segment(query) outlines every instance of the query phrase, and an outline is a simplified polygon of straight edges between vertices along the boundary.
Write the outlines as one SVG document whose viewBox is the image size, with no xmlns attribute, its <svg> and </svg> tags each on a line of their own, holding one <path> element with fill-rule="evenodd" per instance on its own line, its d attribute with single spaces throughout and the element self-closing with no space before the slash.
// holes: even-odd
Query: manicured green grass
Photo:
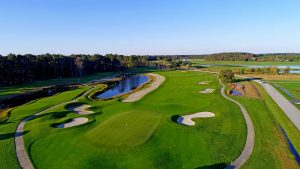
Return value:
<svg viewBox="0 0 300 169">
<path fill-rule="evenodd" d="M 6 87 L 1 87 L 0 90 L 0 98 L 6 97 L 10 95 L 18 94 L 33 90 L 36 88 L 46 86 L 57 85 L 68 84 L 77 83 L 78 81 L 78 79 L 81 83 L 85 83 L 94 79 L 98 79 L 103 77 L 110 76 L 114 74 L 113 72 L 105 72 L 101 73 L 98 73 L 94 74 L 81 78 L 72 78 L 54 79 L 39 81 L 37 81 L 29 83 L 22 85 L 18 85 Z"/>
<path fill-rule="evenodd" d="M 286 168 L 287 169 L 295 168 L 299 167 L 290 151 L 286 140 L 280 129 L 280 125 L 274 116 L 274 114 L 282 113 L 275 109 L 271 107 L 270 102 L 270 98 L 266 97 L 266 93 L 262 89 L 257 86 L 263 96 L 266 100 L 246 98 L 244 97 L 232 97 L 238 101 L 245 106 L 251 118 L 254 125 L 255 131 L 255 144 L 253 152 L 249 160 L 242 168 L 249 169 L 265 168 L 280 169 Z"/>
<path fill-rule="evenodd" d="M 26 117 L 34 114 L 40 111 L 41 111 L 58 104 L 71 99 L 88 89 L 89 87 L 83 87 L 72 91 L 68 91 L 54 96 L 38 100 L 30 102 L 30 103 L 20 106 L 12 110 L 10 117 L 8 121 L 0 124 L 0 162 L 1 166 L 0 168 L 8 168 L 10 169 L 19 168 L 15 152 L 14 141 L 13 136 L 14 138 L 14 133 L 19 122 Z M 25 132 L 25 136 L 26 135 L 32 131 L 28 130 Z"/>
<path fill-rule="evenodd" d="M 219 94 L 220 86 L 215 75 L 193 72 L 172 71 L 159 73 L 167 78 L 164 84 L 155 91 L 150 93 L 143 99 L 134 103 L 124 103 L 117 99 L 99 102 L 87 100 L 87 97 L 83 97 L 78 101 L 92 105 L 92 109 L 96 114 L 87 116 L 92 123 L 68 129 L 59 129 L 51 127 L 52 124 L 76 117 L 83 116 L 75 114 L 66 109 L 67 105 L 58 107 L 44 116 L 30 121 L 24 128 L 30 132 L 25 135 L 25 142 L 35 165 L 39 168 L 127 168 L 131 169 L 140 168 L 193 168 L 223 164 L 228 164 L 236 158 L 241 152 L 245 143 L 246 135 L 246 127 L 242 114 L 237 106 L 224 98 Z M 209 110 L 217 115 L 213 118 L 196 120 L 196 126 L 190 127 L 177 124 L 171 119 L 175 115 L 182 115 L 194 113 Z M 198 91 L 206 88 L 213 88 L 218 89 L 212 94 L 199 94 Z M 208 85 L 198 85 L 198 81 L 213 81 Z M 60 112 L 63 116 L 57 116 Z"/>
<path fill-rule="evenodd" d="M 96 146 L 111 147 L 131 147 L 139 145 L 145 142 L 150 137 L 157 127 L 160 121 L 161 114 L 150 112 L 140 112 L 130 111 L 132 112 L 121 113 L 111 118 L 87 132 L 85 136 L 88 141 L 92 144 Z M 101 130 L 103 132 L 97 132 Z"/>
</svg>

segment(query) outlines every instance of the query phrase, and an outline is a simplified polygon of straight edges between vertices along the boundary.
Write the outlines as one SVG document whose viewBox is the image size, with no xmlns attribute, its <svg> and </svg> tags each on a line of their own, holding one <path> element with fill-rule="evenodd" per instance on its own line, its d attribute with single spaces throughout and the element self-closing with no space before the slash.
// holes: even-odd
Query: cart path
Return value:
<svg viewBox="0 0 300 169">
<path fill-rule="evenodd" d="M 228 97 L 225 93 L 225 85 L 219 81 L 222 86 L 221 91 L 221 95 L 226 99 L 238 105 L 243 115 L 246 122 L 247 130 L 247 136 L 246 143 L 242 152 L 238 158 L 233 161 L 230 165 L 231 166 L 226 167 L 226 169 L 232 169 L 236 168 L 237 169 L 241 167 L 249 158 L 252 152 L 254 147 L 255 133 L 253 124 L 249 115 L 246 109 L 243 105 L 236 101 Z"/>
<path fill-rule="evenodd" d="M 83 95 L 80 95 L 76 97 L 76 98 L 59 104 L 51 107 L 35 114 L 25 118 L 18 124 L 14 137 L 15 149 L 17 157 L 19 164 L 22 169 L 33 169 L 35 168 L 31 161 L 30 157 L 27 152 L 25 147 L 23 135 L 25 123 L 29 121 L 48 111 L 64 104 L 73 103 L 71 102 L 76 102 L 78 97 L 84 96 L 92 90 L 95 88 L 93 86 L 92 88 L 84 92 Z"/>
<path fill-rule="evenodd" d="M 148 75 L 155 77 L 154 78 L 152 82 L 150 82 L 149 87 L 139 90 L 131 94 L 125 99 L 124 98 L 123 102 L 134 102 L 140 100 L 146 95 L 156 89 L 164 82 L 166 78 L 163 76 L 156 74 L 152 73 L 148 73 Z"/>
</svg>

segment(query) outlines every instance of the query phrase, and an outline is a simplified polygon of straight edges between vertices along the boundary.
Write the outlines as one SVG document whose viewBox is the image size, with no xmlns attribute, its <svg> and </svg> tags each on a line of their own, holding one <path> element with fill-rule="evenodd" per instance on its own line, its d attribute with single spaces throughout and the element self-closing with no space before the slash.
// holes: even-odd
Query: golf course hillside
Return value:
<svg viewBox="0 0 300 169">
<path fill-rule="evenodd" d="M 74 100 L 74 95 L 66 99 L 63 94 L 51 97 L 64 97 L 65 103 L 61 101 L 58 106 L 27 122 L 24 129 L 24 145 L 35 168 L 43 169 L 68 168 L 72 169 L 89 168 L 126 168 L 130 169 L 151 168 L 193 168 L 209 166 L 220 168 L 226 167 L 240 155 L 246 142 L 246 125 L 242 114 L 236 105 L 222 97 L 220 90 L 221 86 L 218 81 L 217 77 L 213 74 L 197 72 L 164 71 L 155 73 L 165 77 L 165 81 L 158 88 L 147 94 L 139 101 L 126 103 L 121 101 L 128 96 L 102 101 L 90 100 L 88 95 L 106 86 L 98 85 L 93 88 L 86 87 L 85 91 L 90 90 Z M 198 112 L 213 112 L 215 117 L 207 118 L 193 118 L 194 126 L 189 126 L 179 124 L 176 117 L 197 113 Z M 89 120 L 82 125 L 65 128 L 55 128 L 59 124 L 69 122 L 77 118 L 85 118 Z M 38 113 L 39 109 L 28 109 L 28 111 L 20 111 L 29 106 L 33 107 L 38 103 L 34 102 L 19 108 L 18 116 Z M 200 94 L 199 91 L 207 88 L 214 88 L 215 92 L 208 94 Z M 17 168 L 17 160 L 11 159 L 4 166 L 16 166 L 11 168 Z M 11 158 L 15 158 L 14 147 L 9 147 L 10 151 L 6 152 Z M 75 113 L 80 110 L 93 111 L 93 113 Z M 208 85 L 198 85 L 202 81 L 209 81 Z M 12 113 L 12 117 L 16 114 Z"/>
</svg>

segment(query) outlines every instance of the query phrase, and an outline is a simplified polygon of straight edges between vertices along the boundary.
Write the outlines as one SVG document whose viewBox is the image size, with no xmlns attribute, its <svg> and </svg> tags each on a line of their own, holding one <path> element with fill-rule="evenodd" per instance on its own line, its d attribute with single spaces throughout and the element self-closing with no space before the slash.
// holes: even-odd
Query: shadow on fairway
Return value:
<svg viewBox="0 0 300 169">
<path fill-rule="evenodd" d="M 226 163 L 220 163 L 218 164 L 207 165 L 198 167 L 194 168 L 196 169 L 223 169 L 228 166 L 227 165 Z"/>
<path fill-rule="evenodd" d="M 51 113 L 51 118 L 57 119 L 66 117 L 69 113 L 73 113 L 69 111 L 63 111 L 61 112 L 55 112 Z"/>
<path fill-rule="evenodd" d="M 77 126 L 72 127 L 70 128 L 82 127 L 93 123 L 96 122 L 96 118 L 95 117 L 102 114 L 102 112 L 98 112 L 100 113 L 96 113 L 85 116 L 86 117 L 90 118 L 89 119 L 89 120 L 88 122 Z M 71 119 L 68 119 L 64 121 L 56 123 L 54 123 L 50 124 L 51 127 L 56 128 L 57 128 L 58 125 L 67 123 L 71 122 L 74 118 L 69 118 Z M 60 113 L 62 112 L 57 112 Z M 68 113 L 70 113 L 69 111 Z"/>
<path fill-rule="evenodd" d="M 0 134 L 0 140 L 5 140 L 9 139 L 14 138 L 14 137 L 16 133 L 16 137 L 18 137 L 26 134 L 30 131 L 26 131 L 22 132 L 16 132 L 15 134 L 15 132 L 3 134 Z"/>
<path fill-rule="evenodd" d="M 173 115 L 172 117 L 171 115 L 171 120 L 176 123 L 177 123 L 177 119 L 182 116 L 178 115 Z"/>
<path fill-rule="evenodd" d="M 87 103 L 82 102 L 73 102 L 75 103 L 70 103 L 65 105 L 64 108 L 66 109 L 70 109 L 76 107 L 78 107 Z"/>
</svg>

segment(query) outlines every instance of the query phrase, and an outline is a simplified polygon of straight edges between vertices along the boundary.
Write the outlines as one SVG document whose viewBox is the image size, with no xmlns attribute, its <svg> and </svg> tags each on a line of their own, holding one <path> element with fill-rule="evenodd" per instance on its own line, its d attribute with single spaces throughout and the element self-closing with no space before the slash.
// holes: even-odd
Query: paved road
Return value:
<svg viewBox="0 0 300 169">
<path fill-rule="evenodd" d="M 59 104 L 42 111 L 37 113 L 22 120 L 18 125 L 14 136 L 15 140 L 14 139 L 15 145 L 15 149 L 17 157 L 19 164 L 22 169 L 34 169 L 34 166 L 31 161 L 30 157 L 27 152 L 24 143 L 23 133 L 24 131 L 24 127 L 26 123 L 27 122 L 50 110 L 55 108 L 64 104 L 70 103 L 76 101 L 77 101 L 77 99 L 73 99 L 75 100 L 72 100 L 65 102 Z M 84 96 L 89 92 L 94 89 L 94 87 L 85 92 L 84 93 L 82 96 Z M 79 95 L 78 97 L 80 97 Z"/>
<path fill-rule="evenodd" d="M 236 168 L 237 169 L 241 167 L 249 158 L 252 152 L 254 147 L 255 133 L 253 124 L 249 115 L 247 111 L 243 105 L 236 101 L 228 97 L 225 93 L 225 85 L 220 82 L 221 86 L 222 84 L 221 94 L 223 97 L 238 105 L 243 115 L 246 122 L 247 130 L 247 136 L 246 143 L 242 152 L 239 157 L 232 162 L 230 166 L 226 167 L 226 169 L 232 169 Z"/>
<path fill-rule="evenodd" d="M 267 92 L 276 103 L 283 111 L 291 121 L 297 128 L 300 132 L 300 110 L 295 106 L 278 91 L 271 85 L 267 83 L 260 83 L 260 81 L 258 80 L 253 80 L 256 82 L 260 84 Z"/>
</svg>

